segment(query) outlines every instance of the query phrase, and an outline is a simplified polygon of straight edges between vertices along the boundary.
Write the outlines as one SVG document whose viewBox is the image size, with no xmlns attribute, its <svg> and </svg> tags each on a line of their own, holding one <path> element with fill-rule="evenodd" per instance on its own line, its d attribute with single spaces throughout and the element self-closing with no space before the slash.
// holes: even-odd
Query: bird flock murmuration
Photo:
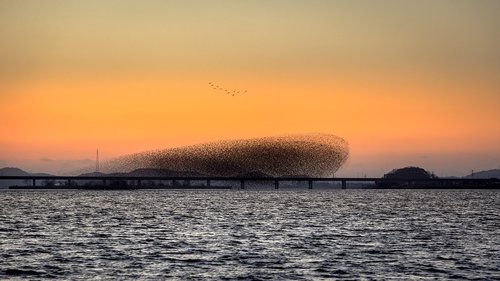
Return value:
<svg viewBox="0 0 500 281">
<path fill-rule="evenodd" d="M 175 148 L 138 153 L 121 157 L 105 162 L 100 168 L 105 172 L 129 172 L 137 169 L 148 168 L 195 172 L 205 175 L 218 176 L 236 176 L 251 173 L 261 173 L 276 177 L 280 176 L 301 175 L 314 177 L 331 176 L 344 164 L 348 157 L 349 151 L 348 143 L 342 138 L 329 134 L 305 134 L 301 135 L 291 135 L 234 140 L 225 140 Z"/>
</svg>

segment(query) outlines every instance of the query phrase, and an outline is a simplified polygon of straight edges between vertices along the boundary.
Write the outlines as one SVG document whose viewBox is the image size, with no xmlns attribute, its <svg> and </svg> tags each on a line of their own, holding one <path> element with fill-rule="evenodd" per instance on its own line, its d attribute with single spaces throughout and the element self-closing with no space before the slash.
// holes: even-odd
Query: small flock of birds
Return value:
<svg viewBox="0 0 500 281">
<path fill-rule="evenodd" d="M 230 90 L 222 87 L 214 83 L 210 82 L 208 83 L 211 88 L 216 91 L 220 91 L 226 94 L 230 95 L 234 97 L 234 96 L 242 94 L 246 94 L 247 92 L 247 90 Z"/>
</svg>

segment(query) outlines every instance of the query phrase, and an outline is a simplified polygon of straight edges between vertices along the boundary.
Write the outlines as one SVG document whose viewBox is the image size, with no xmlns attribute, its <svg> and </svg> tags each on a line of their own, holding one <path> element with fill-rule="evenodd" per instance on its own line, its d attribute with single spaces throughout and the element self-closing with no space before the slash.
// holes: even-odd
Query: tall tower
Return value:
<svg viewBox="0 0 500 281">
<path fill-rule="evenodd" d="M 97 148 L 96 155 L 96 171 L 94 172 L 99 173 L 100 168 L 99 165 L 99 151 Z"/>
</svg>

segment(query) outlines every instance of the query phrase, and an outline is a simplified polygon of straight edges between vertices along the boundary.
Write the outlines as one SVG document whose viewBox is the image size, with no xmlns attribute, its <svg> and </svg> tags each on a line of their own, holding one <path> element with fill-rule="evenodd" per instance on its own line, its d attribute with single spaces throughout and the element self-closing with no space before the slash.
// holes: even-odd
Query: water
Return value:
<svg viewBox="0 0 500 281">
<path fill-rule="evenodd" d="M 402 190 L 258 191 L 104 191 L 48 190 L 44 191 L 0 191 L 0 279 L 13 278 L 43 279 L 48 278 L 87 280 L 97 278 L 114 279 L 331 279 L 389 278 L 402 279 L 414 278 L 433 279 L 500 279 L 500 191 L 478 191 L 457 190 L 435 191 Z"/>
</svg>

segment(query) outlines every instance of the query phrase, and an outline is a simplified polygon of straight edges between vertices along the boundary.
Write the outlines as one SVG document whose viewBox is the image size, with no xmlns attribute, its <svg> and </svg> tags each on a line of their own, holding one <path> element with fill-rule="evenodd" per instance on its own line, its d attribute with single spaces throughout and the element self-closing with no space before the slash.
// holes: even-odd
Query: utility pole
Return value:
<svg viewBox="0 0 500 281">
<path fill-rule="evenodd" d="M 97 147 L 96 154 L 96 173 L 99 173 L 100 168 L 99 165 L 99 151 Z"/>
</svg>

